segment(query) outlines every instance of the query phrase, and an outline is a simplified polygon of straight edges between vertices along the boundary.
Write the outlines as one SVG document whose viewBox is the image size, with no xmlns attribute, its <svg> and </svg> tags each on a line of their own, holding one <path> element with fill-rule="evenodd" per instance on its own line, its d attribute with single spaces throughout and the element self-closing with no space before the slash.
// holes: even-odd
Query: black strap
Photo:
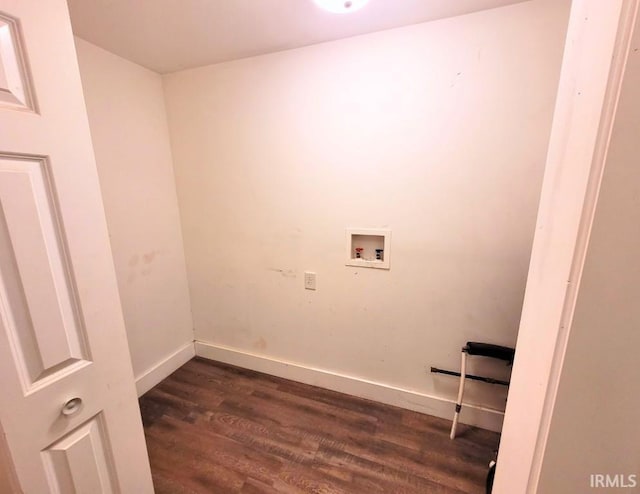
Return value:
<svg viewBox="0 0 640 494">
<path fill-rule="evenodd" d="M 484 356 L 487 357 L 494 358 L 509 362 L 513 362 L 515 352 L 514 348 L 479 342 L 467 342 L 467 343 L 463 350 L 470 355 Z"/>
</svg>

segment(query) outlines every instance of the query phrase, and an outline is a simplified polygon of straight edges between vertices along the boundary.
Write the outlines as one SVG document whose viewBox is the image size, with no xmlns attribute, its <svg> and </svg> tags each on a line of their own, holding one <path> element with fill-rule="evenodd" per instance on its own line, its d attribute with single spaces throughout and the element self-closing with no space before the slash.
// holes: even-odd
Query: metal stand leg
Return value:
<svg viewBox="0 0 640 494">
<path fill-rule="evenodd" d="M 458 394 L 453 422 L 450 434 L 450 439 L 454 440 L 459 417 L 462 406 L 462 402 L 464 390 L 465 383 L 466 369 L 466 348 L 462 348 L 461 361 L 460 381 Z"/>
</svg>

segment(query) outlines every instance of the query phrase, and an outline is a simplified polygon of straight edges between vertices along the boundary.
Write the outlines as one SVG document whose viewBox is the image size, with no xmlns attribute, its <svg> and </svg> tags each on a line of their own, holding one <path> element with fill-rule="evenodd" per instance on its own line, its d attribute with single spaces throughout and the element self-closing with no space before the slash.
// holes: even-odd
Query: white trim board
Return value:
<svg viewBox="0 0 640 494">
<path fill-rule="evenodd" d="M 324 369 L 309 367 L 299 363 L 280 360 L 228 347 L 195 340 L 195 352 L 197 356 L 291 380 L 383 403 L 447 419 L 452 419 L 455 400 L 430 395 L 356 377 L 338 373 Z M 494 431 L 500 431 L 502 426 L 503 412 L 468 404 L 463 406 L 460 422 Z"/>
<path fill-rule="evenodd" d="M 136 385 L 138 396 L 141 396 L 159 383 L 195 356 L 194 342 L 188 342 L 176 351 L 157 363 L 138 377 L 136 379 Z"/>
<path fill-rule="evenodd" d="M 493 491 L 497 494 L 523 493 L 532 494 L 537 492 L 555 402 L 558 391 L 594 215 L 621 86 L 640 0 L 572 0 L 568 29 L 537 220 L 509 395 Z"/>
</svg>

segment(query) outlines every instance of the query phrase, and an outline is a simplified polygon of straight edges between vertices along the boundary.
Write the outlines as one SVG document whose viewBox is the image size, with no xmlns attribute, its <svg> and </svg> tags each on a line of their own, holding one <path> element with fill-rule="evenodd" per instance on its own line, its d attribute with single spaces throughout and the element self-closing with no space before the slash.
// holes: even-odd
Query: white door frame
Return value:
<svg viewBox="0 0 640 494">
<path fill-rule="evenodd" d="M 502 436 L 494 489 L 494 494 L 536 493 L 578 291 L 625 67 L 639 0 L 573 0 L 571 10 L 538 215 L 513 371 Z"/>
</svg>

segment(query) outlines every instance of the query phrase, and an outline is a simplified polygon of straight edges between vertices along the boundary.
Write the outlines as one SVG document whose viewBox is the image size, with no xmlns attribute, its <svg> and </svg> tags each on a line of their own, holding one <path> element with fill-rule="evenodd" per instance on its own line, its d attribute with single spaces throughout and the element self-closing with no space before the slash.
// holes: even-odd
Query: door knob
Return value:
<svg viewBox="0 0 640 494">
<path fill-rule="evenodd" d="M 63 405 L 61 413 L 66 416 L 70 416 L 74 414 L 80 410 L 82 403 L 82 398 L 76 397 L 69 400 Z"/>
</svg>

